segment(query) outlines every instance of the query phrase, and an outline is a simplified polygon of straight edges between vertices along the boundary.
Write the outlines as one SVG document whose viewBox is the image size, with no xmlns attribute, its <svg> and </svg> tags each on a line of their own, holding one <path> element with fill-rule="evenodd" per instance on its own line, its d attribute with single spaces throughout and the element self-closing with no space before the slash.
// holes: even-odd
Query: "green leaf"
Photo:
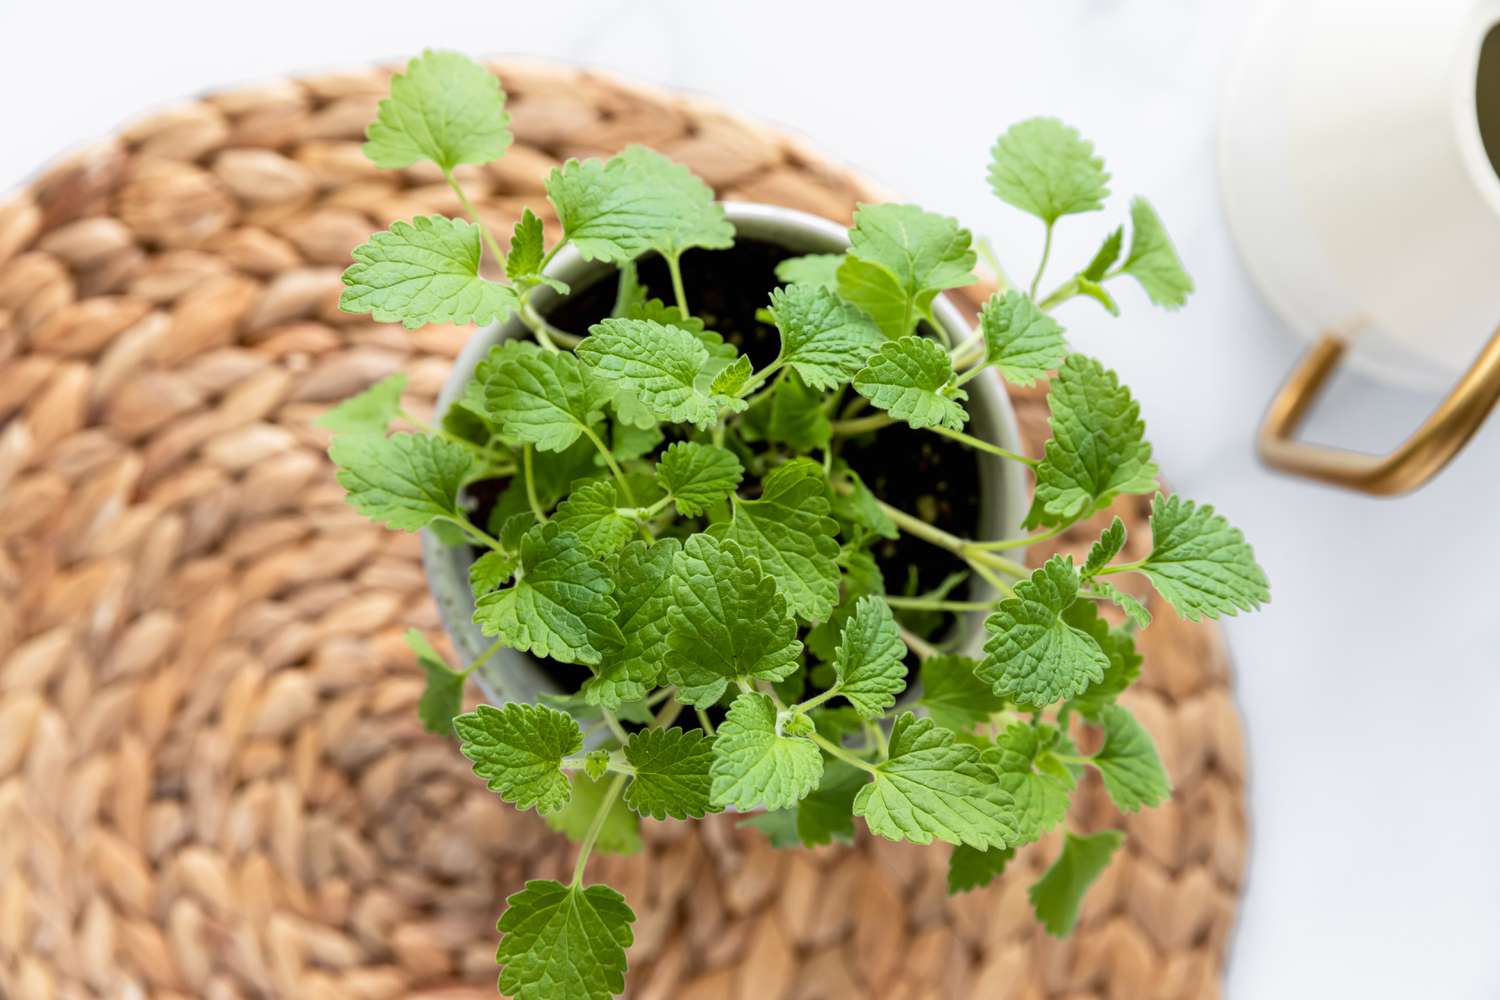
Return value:
<svg viewBox="0 0 1500 1000">
<path fill-rule="evenodd" d="M 921 703 L 939 726 L 961 732 L 987 722 L 990 717 L 1005 708 L 1005 701 L 993 692 L 990 685 L 976 675 L 977 662 L 966 657 L 954 655 L 942 655 L 925 659 L 920 665 Z"/>
<path fill-rule="evenodd" d="M 1136 278 L 1154 304 L 1171 309 L 1181 307 L 1194 290 L 1194 282 L 1186 272 L 1174 246 L 1153 206 L 1143 197 L 1135 197 L 1131 203 L 1132 233 L 1130 250 L 1122 270 Z"/>
<path fill-rule="evenodd" d="M 486 594 L 476 602 L 475 620 L 486 636 L 499 636 L 514 649 L 571 663 L 598 664 L 607 651 L 622 647 L 624 640 L 614 620 L 619 608 L 611 593 L 614 586 L 605 567 L 590 556 L 576 535 L 561 530 L 554 522 L 534 527 L 522 538 L 520 547 L 521 571 L 513 586 Z"/>
<path fill-rule="evenodd" d="M 1096 578 L 1091 582 L 1092 590 L 1103 595 L 1122 609 L 1134 625 L 1138 628 L 1143 629 L 1149 626 L 1152 620 L 1152 615 L 1140 601 L 1111 584 Z"/>
<path fill-rule="evenodd" d="M 993 692 L 1023 706 L 1039 708 L 1083 692 L 1089 684 L 1101 680 L 1109 659 L 1090 635 L 1064 622 L 1061 614 L 1076 600 L 1080 579 L 1070 557 L 1054 556 L 1027 579 L 1015 584 L 1015 596 L 1002 602 L 985 622 L 991 635 L 985 645 L 986 656 L 977 674 L 992 685 Z"/>
<path fill-rule="evenodd" d="M 490 551 L 484 553 L 470 565 L 468 574 L 472 593 L 476 600 L 485 594 L 501 586 L 509 580 L 519 564 L 519 559 L 507 552 Z"/>
<path fill-rule="evenodd" d="M 1198 506 L 1175 495 L 1169 498 L 1159 494 L 1154 498 L 1151 519 L 1153 548 L 1140 570 L 1182 618 L 1193 621 L 1254 610 L 1270 599 L 1268 580 L 1243 535 L 1209 505 Z"/>
<path fill-rule="evenodd" d="M 625 759 L 635 768 L 635 778 L 625 790 L 625 803 L 635 812 L 661 820 L 669 817 L 677 819 L 696 818 L 718 810 L 710 799 L 710 765 L 713 759 L 714 739 L 696 729 L 689 731 L 674 727 L 670 729 L 649 729 L 633 734 L 624 749 Z"/>
<path fill-rule="evenodd" d="M 1015 853 L 1013 848 L 980 850 L 964 845 L 956 845 L 952 850 L 950 857 L 947 882 L 949 895 L 955 895 L 987 886 L 1002 874 Z"/>
<path fill-rule="evenodd" d="M 1069 794 L 1074 783 L 1070 773 L 1058 773 L 1055 767 L 1046 772 L 1036 770 L 1035 766 L 1045 749 L 1040 732 L 1031 726 L 1012 724 L 999 736 L 995 749 L 985 752 L 984 758 L 997 767 L 1001 784 L 1012 796 L 1016 804 L 1019 843 L 1029 843 L 1038 839 L 1064 819 L 1069 806 Z"/>
<path fill-rule="evenodd" d="M 1172 785 L 1150 734 L 1125 708 L 1112 704 L 1104 707 L 1101 714 L 1105 735 L 1104 744 L 1090 760 L 1100 771 L 1106 791 L 1116 806 L 1123 812 L 1133 812 L 1145 807 L 1155 807 L 1170 797 Z"/>
<path fill-rule="evenodd" d="M 560 452 L 572 445 L 588 427 L 602 418 L 611 389 L 574 355 L 567 352 L 544 352 L 534 344 L 512 341 L 491 352 L 483 372 L 486 409 L 508 439 L 532 444 L 541 452 Z"/>
<path fill-rule="evenodd" d="M 852 615 L 844 626 L 833 664 L 839 692 L 864 719 L 880 719 L 895 702 L 896 697 L 906 686 L 906 669 L 904 661 L 908 651 L 889 608 L 880 597 L 868 596 L 857 601 Z"/>
<path fill-rule="evenodd" d="M 1081 576 L 1086 579 L 1091 578 L 1111 562 L 1123 548 L 1127 537 L 1125 525 L 1120 517 L 1115 516 L 1100 537 L 1091 547 L 1081 571 Z"/>
<path fill-rule="evenodd" d="M 543 222 L 531 209 L 526 208 L 513 230 L 512 240 L 505 262 L 505 274 L 514 283 L 525 288 L 545 283 L 561 294 L 568 293 L 569 287 L 559 280 L 546 277 L 542 274 L 542 267 L 545 260 Z"/>
<path fill-rule="evenodd" d="M 727 220 L 723 205 L 716 201 L 713 190 L 688 168 L 644 146 L 632 144 L 619 155 L 640 177 L 638 183 L 661 203 L 662 223 L 652 229 L 650 247 L 666 257 L 676 257 L 689 248 L 724 249 L 733 245 L 735 229 Z"/>
<path fill-rule="evenodd" d="M 979 748 L 956 741 L 953 732 L 938 727 L 929 719 L 918 719 L 908 711 L 897 718 L 890 736 L 890 757 L 876 768 L 874 780 L 860 789 L 854 801 L 854 813 L 864 818 L 871 832 L 885 838 L 925 844 L 937 839 L 952 844 L 966 844 L 981 849 L 1010 847 L 1017 839 L 1015 804 L 1010 794 L 1003 789 L 993 768 L 981 762 Z"/>
<path fill-rule="evenodd" d="M 976 261 L 971 234 L 950 217 L 924 211 L 915 205 L 890 204 L 862 205 L 853 213 L 854 226 L 849 232 L 851 257 L 881 265 L 894 276 L 905 300 L 908 320 L 898 334 L 910 333 L 919 317 L 932 321 L 931 304 L 937 294 L 946 289 L 972 284 L 977 280 L 973 272 Z"/>
<path fill-rule="evenodd" d="M 1012 289 L 991 297 L 981 311 L 980 324 L 986 347 L 986 363 L 996 366 L 1003 378 L 1015 385 L 1030 386 L 1061 364 L 1068 353 L 1061 326 L 1021 292 Z"/>
<path fill-rule="evenodd" d="M 824 619 L 838 600 L 837 522 L 828 516 L 830 508 L 826 475 L 820 466 L 808 459 L 798 459 L 778 467 L 763 478 L 761 498 L 750 501 L 734 495 L 732 520 L 715 524 L 708 529 L 713 536 L 737 544 L 747 555 L 758 559 L 763 570 L 772 576 L 790 611 L 803 621 Z"/>
<path fill-rule="evenodd" d="M 1108 658 L 1108 664 L 1101 678 L 1071 700 L 1071 704 L 1086 717 L 1095 718 L 1140 676 L 1142 657 L 1137 653 L 1131 635 L 1122 628 L 1113 628 L 1099 613 L 1097 603 L 1087 600 L 1078 600 L 1063 613 L 1063 620 L 1069 625 L 1091 636 Z"/>
<path fill-rule="evenodd" d="M 428 159 L 446 171 L 465 163 L 487 163 L 499 158 L 510 146 L 509 117 L 504 108 L 506 96 L 496 75 L 459 53 L 428 50 L 408 64 L 406 73 L 393 76 L 389 96 L 379 103 L 376 120 L 367 127 L 364 154 L 381 169 L 403 168 Z"/>
<path fill-rule="evenodd" d="M 631 308 L 624 318 L 654 322 L 679 328 L 693 334 L 708 351 L 711 360 L 707 370 L 712 372 L 717 366 L 727 364 L 740 357 L 738 350 L 732 345 L 725 342 L 720 334 L 706 329 L 702 319 L 684 315 L 676 305 L 667 305 L 660 299 L 653 298 L 642 302 Z"/>
<path fill-rule="evenodd" d="M 775 810 L 794 804 L 818 785 L 823 771 L 822 753 L 809 738 L 783 734 L 775 705 L 768 696 L 747 691 L 736 698 L 719 728 L 714 743 L 711 769 L 712 783 L 712 800 L 715 804 L 745 810 L 759 806 Z"/>
<path fill-rule="evenodd" d="M 377 322 L 400 322 L 411 330 L 432 323 L 483 324 L 505 318 L 517 305 L 517 296 L 511 287 L 480 277 L 481 229 L 468 221 L 437 216 L 418 216 L 409 223 L 396 220 L 389 229 L 374 233 L 367 242 L 352 250 L 353 263 L 342 273 L 343 289 L 338 307 L 349 313 L 369 313 Z"/>
<path fill-rule="evenodd" d="M 1117 227 L 1105 239 L 1091 261 L 1080 273 L 1080 277 L 1094 283 L 1102 281 L 1110 268 L 1120 256 L 1123 240 L 1123 227 Z"/>
<path fill-rule="evenodd" d="M 577 345 L 576 354 L 583 362 L 601 374 L 617 398 L 624 395 L 641 403 L 657 421 L 692 423 L 703 430 L 717 421 L 720 408 L 744 409 L 743 401 L 698 389 L 697 382 L 709 360 L 709 352 L 696 336 L 681 328 L 651 321 L 611 318 L 590 327 L 590 335 Z"/>
<path fill-rule="evenodd" d="M 827 448 L 831 440 L 832 426 L 825 409 L 826 394 L 810 387 L 794 372 L 789 372 L 777 382 L 770 399 L 770 416 L 765 432 L 767 440 L 786 444 L 795 451 L 804 452 Z"/>
<path fill-rule="evenodd" d="M 550 829 L 563 834 L 575 843 L 581 843 L 602 807 L 612 779 L 594 779 L 586 771 L 575 771 L 571 778 L 572 796 L 564 807 L 543 817 Z M 642 848 L 639 817 L 625 806 L 620 797 L 615 797 L 610 803 L 594 844 L 594 850 L 615 854 L 634 854 Z"/>
<path fill-rule="evenodd" d="M 357 434 L 335 437 L 328 454 L 338 468 L 337 479 L 347 492 L 347 500 L 364 516 L 393 530 L 417 531 L 442 518 L 457 518 L 461 513 L 458 496 L 471 465 L 470 453 L 463 447 L 434 436 L 407 434 L 387 436 Z"/>
<path fill-rule="evenodd" d="M 327 411 L 315 420 L 315 425 L 327 429 L 334 435 L 362 433 L 384 435 L 400 409 L 400 398 L 407 384 L 406 373 L 396 373 L 385 378 Z"/>
<path fill-rule="evenodd" d="M 569 800 L 570 790 L 562 765 L 563 759 L 580 751 L 584 743 L 578 724 L 566 713 L 545 706 L 509 703 L 500 708 L 480 704 L 474 712 L 459 715 L 452 721 L 460 739 L 460 751 L 474 763 L 473 772 L 486 781 L 488 787 L 521 810 L 536 808 L 540 813 L 558 810 Z"/>
<path fill-rule="evenodd" d="M 832 511 L 835 516 L 883 538 L 894 540 L 899 537 L 899 530 L 880 506 L 877 498 L 854 470 L 836 462 L 834 467 L 847 483 L 848 490 L 836 489 L 831 492 Z"/>
<path fill-rule="evenodd" d="M 885 340 L 881 330 L 860 311 L 823 287 L 794 284 L 771 292 L 771 310 L 781 337 L 780 359 L 799 374 L 809 387 L 830 391 L 849 382 L 866 364 L 870 356 Z"/>
<path fill-rule="evenodd" d="M 682 547 L 676 538 L 663 538 L 649 545 L 642 540 L 632 541 L 619 552 L 609 566 L 615 585 L 613 596 L 619 607 L 616 620 L 624 644 L 616 649 L 606 650 L 594 676 L 585 681 L 582 691 L 588 702 L 614 711 L 621 703 L 643 699 L 656 686 L 667 652 L 668 610 L 672 602 L 673 559 Z"/>
<path fill-rule="evenodd" d="M 663 453 L 656 467 L 656 479 L 661 488 L 671 496 L 679 513 L 685 516 L 697 517 L 735 491 L 745 471 L 739 460 L 732 452 L 720 447 L 693 442 L 676 442 Z"/>
<path fill-rule="evenodd" d="M 845 254 L 811 254 L 783 260 L 775 267 L 776 280 L 788 285 L 796 284 L 813 285 L 832 291 L 837 289 L 839 267 L 845 258 Z"/>
<path fill-rule="evenodd" d="M 439 735 L 453 735 L 453 718 L 460 712 L 465 675 L 453 670 L 418 629 L 408 629 L 404 635 L 407 645 L 417 657 L 426 677 L 426 684 L 418 705 L 418 716 L 427 730 Z"/>
<path fill-rule="evenodd" d="M 626 951 L 634 941 L 630 926 L 636 917 L 621 895 L 607 886 L 566 886 L 551 880 L 530 880 L 522 891 L 507 898 L 507 909 L 497 925 L 502 936 L 496 957 L 501 969 L 498 984 L 499 993 L 517 1000 L 606 1000 L 625 991 Z"/>
<path fill-rule="evenodd" d="M 916 320 L 913 303 L 902 287 L 897 275 L 880 263 L 851 256 L 845 256 L 837 271 L 837 293 L 844 299 L 868 315 L 887 339 L 902 337 L 912 332 Z"/>
<path fill-rule="evenodd" d="M 887 411 L 892 418 L 905 421 L 917 429 L 938 426 L 960 431 L 969 417 L 961 402 L 967 399 L 967 393 L 957 385 L 948 352 L 934 341 L 920 336 L 906 336 L 886 343 L 872 355 L 868 365 L 854 377 L 854 388 L 878 408 Z"/>
<path fill-rule="evenodd" d="M 599 480 L 576 489 L 558 507 L 553 520 L 561 531 L 574 533 L 590 554 L 601 558 L 612 554 L 628 542 L 636 533 L 636 522 L 618 512 L 620 502 L 615 483 L 610 480 Z"/>
<path fill-rule="evenodd" d="M 753 372 L 753 366 L 748 356 L 740 355 L 718 372 L 710 382 L 709 391 L 713 395 L 736 396 L 743 389 Z"/>
<path fill-rule="evenodd" d="M 607 773 L 611 757 L 610 751 L 603 749 L 589 751 L 585 758 L 585 775 L 596 783 Z"/>
<path fill-rule="evenodd" d="M 1116 495 L 1152 492 L 1156 487 L 1157 466 L 1151 461 L 1151 446 L 1144 438 L 1145 425 L 1128 388 L 1120 384 L 1115 373 L 1081 354 L 1069 355 L 1048 391 L 1052 438 L 1046 442 L 1043 459 L 1036 471 L 1035 499 L 1026 527 L 1053 526 L 1085 517 L 1108 506 Z"/>
<path fill-rule="evenodd" d="M 1030 889 L 1029 894 L 1036 915 L 1050 934 L 1064 938 L 1075 926 L 1083 897 L 1089 887 L 1106 868 L 1125 836 L 1122 831 L 1108 830 L 1089 836 L 1067 833 L 1062 850 L 1056 861 Z"/>
<path fill-rule="evenodd" d="M 674 559 L 672 585 L 673 604 L 669 607 L 666 670 L 668 676 L 679 688 L 678 698 L 685 703 L 706 708 L 716 703 L 733 680 L 782 680 L 798 668 L 802 646 L 796 637 L 797 628 L 775 579 L 763 574 L 759 563 L 732 540 L 722 540 L 702 533 L 690 536 Z"/>
<path fill-rule="evenodd" d="M 1095 155 L 1093 146 L 1074 129 L 1053 118 L 1032 118 L 1013 125 L 993 146 L 989 180 L 994 193 L 1004 201 L 1051 224 L 1064 215 L 1100 210 L 1108 193 L 1109 174 L 1105 171 L 1102 158 Z"/>
<path fill-rule="evenodd" d="M 802 845 L 797 828 L 797 808 L 791 808 L 757 813 L 739 821 L 735 827 L 756 829 L 765 834 L 773 848 L 778 849 L 797 847 Z"/>
<path fill-rule="evenodd" d="M 869 779 L 867 772 L 838 760 L 827 760 L 817 788 L 804 797 L 795 807 L 797 837 L 804 846 L 813 847 L 828 844 L 836 840 L 848 843 L 854 840 L 853 801 L 859 790 Z"/>
</svg>

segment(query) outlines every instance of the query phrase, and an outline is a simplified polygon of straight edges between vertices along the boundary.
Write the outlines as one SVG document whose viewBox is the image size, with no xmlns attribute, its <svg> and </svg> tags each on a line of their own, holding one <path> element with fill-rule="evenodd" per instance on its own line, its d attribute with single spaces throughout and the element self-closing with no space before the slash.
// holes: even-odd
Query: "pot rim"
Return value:
<svg viewBox="0 0 1500 1000">
<path fill-rule="evenodd" d="M 443 624 L 464 663 L 479 657 L 493 644 L 473 622 L 474 604 L 467 571 L 473 560 L 467 545 L 448 547 L 430 528 L 422 531 L 421 548 L 425 573 Z M 846 227 L 827 219 L 794 209 L 760 203 L 725 202 L 725 211 L 738 236 L 777 243 L 797 253 L 840 252 L 849 245 Z M 1021 464 L 978 453 L 980 490 L 980 534 L 987 538 L 1018 538 L 1026 508 L 1026 484 Z M 494 704 L 516 701 L 535 703 L 545 694 L 568 694 L 531 655 L 503 647 L 478 666 L 474 676 L 487 700 Z M 1020 451 L 1019 429 L 1009 398 L 1000 379 L 985 377 L 967 383 L 971 433 L 1011 451 Z M 461 394 L 478 365 L 493 345 L 529 332 L 515 316 L 475 332 L 457 357 L 436 402 L 434 421 L 439 421 Z M 614 269 L 614 265 L 584 259 L 571 244 L 557 253 L 545 272 L 580 290 Z M 933 316 L 957 344 L 973 332 L 956 305 L 944 294 L 933 302 Z M 984 637 L 982 612 L 966 612 L 958 617 L 963 637 L 957 652 L 975 655 Z M 991 600 L 993 587 L 977 577 L 971 583 L 970 594 L 976 600 Z M 546 286 L 537 291 L 537 308 L 544 313 L 559 296 Z M 921 690 L 915 677 L 898 701 L 898 707 L 916 700 Z M 1024 548 L 1011 554 L 1024 560 Z"/>
</svg>

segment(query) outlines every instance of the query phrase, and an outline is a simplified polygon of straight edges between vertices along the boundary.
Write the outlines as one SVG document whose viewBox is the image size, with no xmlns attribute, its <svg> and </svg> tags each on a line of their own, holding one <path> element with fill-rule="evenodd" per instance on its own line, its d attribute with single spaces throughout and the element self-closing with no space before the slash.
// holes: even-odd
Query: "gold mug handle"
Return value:
<svg viewBox="0 0 1500 1000">
<path fill-rule="evenodd" d="M 1407 440 L 1386 456 L 1371 455 L 1297 441 L 1294 436 L 1348 346 L 1345 338 L 1326 333 L 1295 367 L 1270 404 L 1258 436 L 1258 451 L 1266 465 L 1278 470 L 1373 495 L 1397 495 L 1417 489 L 1436 475 L 1472 437 L 1500 398 L 1500 330 L 1496 332 L 1474 363 L 1445 399 Z"/>
</svg>

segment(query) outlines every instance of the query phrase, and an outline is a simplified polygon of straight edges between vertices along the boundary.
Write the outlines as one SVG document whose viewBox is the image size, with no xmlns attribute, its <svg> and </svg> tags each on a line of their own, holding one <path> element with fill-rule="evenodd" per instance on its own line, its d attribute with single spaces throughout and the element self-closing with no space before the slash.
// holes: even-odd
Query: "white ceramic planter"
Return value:
<svg viewBox="0 0 1500 1000">
<path fill-rule="evenodd" d="M 467 576 L 473 557 L 467 544 L 450 548 L 429 531 L 421 538 L 424 566 L 444 624 L 464 662 L 480 656 L 492 643 L 473 622 L 474 605 Z M 833 222 L 798 211 L 760 204 L 726 203 L 727 214 L 739 237 L 780 244 L 794 254 L 840 252 L 849 245 L 846 230 Z M 1021 465 L 980 453 L 980 536 L 994 539 L 1017 536 L 1026 511 L 1026 485 Z M 479 667 L 475 675 L 486 698 L 497 705 L 508 701 L 535 702 L 541 695 L 563 693 L 562 688 L 532 656 L 504 648 Z M 1014 413 L 998 379 L 984 377 L 967 383 L 970 433 L 1010 450 L 1021 451 Z M 460 355 L 436 403 L 439 418 L 458 397 L 491 347 L 510 338 L 530 335 L 517 318 L 477 332 Z M 579 291 L 614 272 L 612 265 L 585 261 L 567 246 L 551 262 L 547 272 Z M 972 332 L 956 308 L 941 296 L 934 304 L 934 315 L 956 344 Z M 970 613 L 961 620 L 963 650 L 974 652 L 983 642 L 982 614 Z M 537 306 L 545 314 L 555 297 L 549 289 L 540 289 Z M 990 588 L 980 580 L 971 592 L 976 599 L 986 599 Z"/>
</svg>

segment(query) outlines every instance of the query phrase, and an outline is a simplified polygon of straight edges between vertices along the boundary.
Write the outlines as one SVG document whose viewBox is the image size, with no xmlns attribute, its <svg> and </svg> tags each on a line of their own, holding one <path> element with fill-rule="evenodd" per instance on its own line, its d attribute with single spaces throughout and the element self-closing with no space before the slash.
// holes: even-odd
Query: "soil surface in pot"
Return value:
<svg viewBox="0 0 1500 1000">
<path fill-rule="evenodd" d="M 880 499 L 961 537 L 975 537 L 980 514 L 980 478 L 977 456 L 959 443 L 899 423 L 845 442 L 839 453 Z M 683 280 L 695 316 L 750 357 L 758 368 L 773 361 L 779 349 L 779 331 L 756 318 L 756 311 L 768 305 L 770 292 L 780 284 L 774 273 L 776 265 L 793 254 L 777 244 L 741 238 L 730 250 L 690 250 L 682 259 Z M 914 594 L 930 592 L 967 568 L 961 561 L 941 549 L 904 534 L 898 540 L 878 540 L 872 549 L 891 594 Z M 611 315 L 619 284 L 613 275 L 607 275 L 556 303 L 548 312 L 548 320 L 558 328 L 581 335 L 593 324 Z M 638 261 L 638 277 L 650 296 L 672 302 L 671 279 L 662 258 L 651 256 Z M 927 613 L 903 614 L 903 623 L 938 640 L 954 626 L 952 615 Z M 507 480 L 498 480 L 471 486 L 477 522 L 483 524 Z M 583 666 L 544 661 L 566 689 L 576 689 L 590 674 Z M 962 597 L 967 587 L 959 586 L 951 596 Z"/>
</svg>

